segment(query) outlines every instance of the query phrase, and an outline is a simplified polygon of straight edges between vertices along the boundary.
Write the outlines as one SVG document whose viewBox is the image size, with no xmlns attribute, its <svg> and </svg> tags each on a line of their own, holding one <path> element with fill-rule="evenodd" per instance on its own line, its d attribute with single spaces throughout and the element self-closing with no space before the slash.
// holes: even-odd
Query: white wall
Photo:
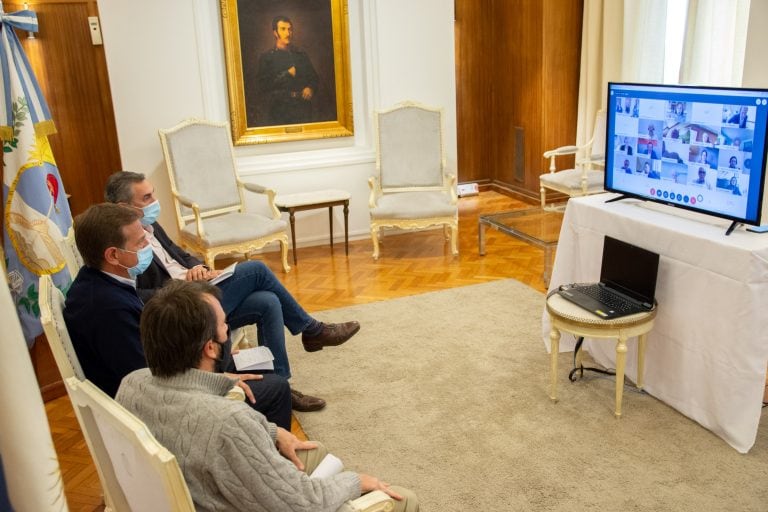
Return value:
<svg viewBox="0 0 768 512">
<path fill-rule="evenodd" d="M 271 144 L 235 148 L 243 179 L 273 188 L 280 194 L 336 187 L 350 192 L 350 237 L 369 237 L 367 178 L 375 173 L 371 115 L 375 108 L 384 108 L 407 98 L 445 109 L 446 144 L 449 169 L 456 170 L 456 131 L 453 0 L 348 0 L 355 137 Z M 164 208 L 161 223 L 173 232 L 174 222 L 168 180 L 157 135 L 158 128 L 167 128 L 190 116 L 228 121 L 226 78 L 218 0 L 98 0 L 123 168 L 148 174 L 154 184 Z M 328 234 L 327 213 L 321 209 L 297 214 L 297 245 L 326 243 Z M 342 212 L 335 210 L 335 236 L 343 236 Z"/>
</svg>

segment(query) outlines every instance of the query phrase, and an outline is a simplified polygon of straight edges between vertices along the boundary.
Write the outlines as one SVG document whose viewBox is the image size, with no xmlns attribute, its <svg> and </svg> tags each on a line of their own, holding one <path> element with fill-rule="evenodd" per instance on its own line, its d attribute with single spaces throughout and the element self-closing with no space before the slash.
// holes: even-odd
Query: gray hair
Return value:
<svg viewBox="0 0 768 512">
<path fill-rule="evenodd" d="M 105 201 L 112 203 L 131 203 L 133 199 L 133 184 L 142 182 L 146 179 L 145 174 L 128 171 L 119 171 L 109 176 L 105 189 Z"/>
</svg>

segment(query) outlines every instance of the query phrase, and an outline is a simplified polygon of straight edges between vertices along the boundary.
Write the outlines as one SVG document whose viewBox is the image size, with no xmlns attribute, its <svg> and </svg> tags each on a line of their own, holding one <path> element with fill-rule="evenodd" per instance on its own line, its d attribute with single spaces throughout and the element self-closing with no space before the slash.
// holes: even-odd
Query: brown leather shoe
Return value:
<svg viewBox="0 0 768 512">
<path fill-rule="evenodd" d="M 336 346 L 341 345 L 357 333 L 360 328 L 359 322 L 354 321 L 336 324 L 330 323 L 324 323 L 321 332 L 314 336 L 309 336 L 305 333 L 302 333 L 302 342 L 304 347 L 307 352 L 312 352 L 321 350 L 326 346 Z"/>
<path fill-rule="evenodd" d="M 304 394 L 292 388 L 291 387 L 292 409 L 302 412 L 311 412 L 321 410 L 326 406 L 326 402 L 322 399 Z"/>
</svg>

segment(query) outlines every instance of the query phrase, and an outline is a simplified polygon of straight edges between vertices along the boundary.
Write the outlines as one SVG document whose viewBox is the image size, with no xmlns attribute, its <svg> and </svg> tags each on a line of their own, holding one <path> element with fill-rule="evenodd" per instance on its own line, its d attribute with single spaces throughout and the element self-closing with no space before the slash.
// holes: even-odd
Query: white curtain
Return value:
<svg viewBox="0 0 768 512">
<path fill-rule="evenodd" d="M 664 75 L 665 41 L 667 6 L 667 0 L 624 0 L 623 41 L 621 80 L 627 82 L 654 83 L 662 83 Z"/>
<path fill-rule="evenodd" d="M 643 82 L 659 83 L 663 81 L 666 13 L 666 0 L 584 0 L 582 35 L 582 45 L 577 132 L 577 144 L 583 144 L 591 138 L 597 111 L 606 108 L 607 86 L 608 81 Z"/>
<path fill-rule="evenodd" d="M 685 39 L 680 75 L 680 83 L 686 84 L 705 85 L 741 86 L 742 80 L 748 21 L 751 0 L 689 0 Z"/>
</svg>

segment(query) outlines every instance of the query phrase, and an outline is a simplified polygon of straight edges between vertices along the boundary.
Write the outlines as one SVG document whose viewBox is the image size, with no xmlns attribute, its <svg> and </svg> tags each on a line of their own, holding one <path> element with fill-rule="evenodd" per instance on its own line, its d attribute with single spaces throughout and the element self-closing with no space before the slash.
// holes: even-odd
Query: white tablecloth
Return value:
<svg viewBox="0 0 768 512">
<path fill-rule="evenodd" d="M 649 333 L 646 357 L 644 386 L 646 391 L 712 431 L 741 453 L 745 453 L 754 445 L 761 413 L 761 403 L 768 361 L 768 234 L 750 233 L 741 228 L 726 236 L 727 221 L 663 205 L 627 200 L 604 204 L 614 193 L 569 200 L 562 226 L 550 288 L 572 282 L 591 282 L 599 280 L 603 236 L 608 235 L 658 253 L 661 257 L 656 292 L 659 308 L 655 328 Z M 585 347 L 600 365 L 614 368 L 616 344 L 586 340 Z M 627 377 L 636 378 L 636 340 L 632 340 L 627 362 Z M 544 342 L 549 349 L 549 319 L 545 310 L 542 325 Z M 564 335 L 560 350 L 573 350 L 574 340 Z"/>
</svg>

